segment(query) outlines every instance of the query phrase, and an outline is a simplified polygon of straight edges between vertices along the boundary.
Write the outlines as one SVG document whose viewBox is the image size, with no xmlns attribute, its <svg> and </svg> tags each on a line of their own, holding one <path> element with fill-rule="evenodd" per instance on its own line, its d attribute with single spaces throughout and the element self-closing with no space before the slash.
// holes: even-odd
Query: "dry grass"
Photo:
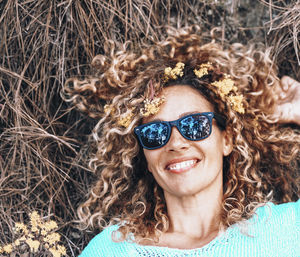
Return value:
<svg viewBox="0 0 300 257">
<path fill-rule="evenodd" d="M 299 54 L 300 46 L 300 33 L 299 35 L 300 27 L 300 1 L 290 1 L 293 3 L 286 3 L 287 1 L 280 1 L 277 3 L 269 3 L 262 0 L 261 2 L 269 7 L 269 13 L 270 17 L 269 21 L 265 22 L 266 27 L 268 28 L 267 33 L 267 41 L 269 45 L 274 47 L 274 57 L 277 61 L 279 65 L 281 74 L 288 74 L 295 77 L 299 80 L 300 76 L 300 58 Z"/>
<path fill-rule="evenodd" d="M 8 0 L 0 2 L 0 166 L 0 246 L 14 241 L 15 233 L 13 229 L 15 222 L 28 222 L 28 216 L 34 209 L 44 216 L 56 220 L 59 226 L 58 231 L 61 235 L 61 243 L 65 245 L 69 256 L 76 256 L 97 231 L 92 233 L 82 232 L 76 228 L 76 209 L 94 178 L 93 174 L 88 171 L 87 164 L 88 154 L 94 146 L 88 142 L 90 132 L 96 121 L 83 115 L 62 100 L 60 93 L 62 86 L 70 76 L 85 76 L 90 72 L 88 68 L 93 56 L 103 52 L 104 42 L 108 39 L 124 42 L 129 39 L 137 47 L 143 44 L 163 38 L 166 34 L 166 25 L 178 27 L 195 24 L 200 25 L 205 33 L 215 26 L 220 26 L 220 40 L 224 42 L 262 42 L 274 46 L 274 54 L 283 72 L 299 79 L 299 26 L 300 22 L 299 1 L 292 1 L 288 4 L 284 4 L 280 1 L 270 3 L 265 1 L 197 1 L 152 1 L 148 0 L 142 1 L 132 0 L 123 1 L 103 0 L 85 1 Z M 24 248 L 17 251 L 24 256 L 29 256 L 29 248 Z M 51 256 L 42 251 L 31 256 Z"/>
</svg>

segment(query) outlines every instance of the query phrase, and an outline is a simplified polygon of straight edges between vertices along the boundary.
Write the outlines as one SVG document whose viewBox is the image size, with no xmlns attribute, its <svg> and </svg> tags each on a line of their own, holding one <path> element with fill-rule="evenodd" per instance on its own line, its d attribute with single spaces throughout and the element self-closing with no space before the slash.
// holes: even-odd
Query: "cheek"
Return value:
<svg viewBox="0 0 300 257">
<path fill-rule="evenodd" d="M 156 169 L 157 165 L 159 162 L 159 151 L 157 150 L 148 150 L 144 149 L 144 153 L 147 163 L 148 172 L 149 170 L 152 174 L 155 169 Z"/>
</svg>

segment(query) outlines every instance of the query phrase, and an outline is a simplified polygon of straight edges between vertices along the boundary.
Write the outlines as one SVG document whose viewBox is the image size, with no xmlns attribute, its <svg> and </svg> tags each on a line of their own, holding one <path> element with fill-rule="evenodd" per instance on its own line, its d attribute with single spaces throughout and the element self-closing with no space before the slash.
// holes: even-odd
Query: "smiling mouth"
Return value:
<svg viewBox="0 0 300 257">
<path fill-rule="evenodd" d="M 191 160 L 188 160 L 180 162 L 174 163 L 167 165 L 166 169 L 169 171 L 178 173 L 179 172 L 187 171 L 188 170 L 194 167 L 199 161 L 195 159 Z"/>
</svg>

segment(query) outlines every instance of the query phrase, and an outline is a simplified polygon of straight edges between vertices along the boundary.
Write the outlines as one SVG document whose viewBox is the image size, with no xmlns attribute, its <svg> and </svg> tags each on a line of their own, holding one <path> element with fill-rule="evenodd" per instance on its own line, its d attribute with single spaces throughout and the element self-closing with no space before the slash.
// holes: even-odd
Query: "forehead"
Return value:
<svg viewBox="0 0 300 257">
<path fill-rule="evenodd" d="M 213 107 L 211 103 L 206 100 L 199 91 L 189 86 L 185 85 L 173 85 L 163 89 L 160 96 L 162 96 L 165 98 L 165 102 L 162 104 L 158 113 L 148 118 L 143 120 L 143 122 L 149 122 L 155 120 L 164 120 L 168 121 L 177 119 L 181 117 L 192 113 L 207 112 L 213 111 Z"/>
</svg>

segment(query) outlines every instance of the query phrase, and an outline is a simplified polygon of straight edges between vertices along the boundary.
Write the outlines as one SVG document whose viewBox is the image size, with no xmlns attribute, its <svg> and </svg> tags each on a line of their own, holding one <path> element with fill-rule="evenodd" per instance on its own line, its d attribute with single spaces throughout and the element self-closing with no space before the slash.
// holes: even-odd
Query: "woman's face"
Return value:
<svg viewBox="0 0 300 257">
<path fill-rule="evenodd" d="M 211 135 L 207 138 L 200 141 L 191 141 L 184 138 L 179 132 L 176 127 L 172 127 L 171 136 L 167 144 L 159 149 L 151 150 L 144 149 L 144 153 L 147 161 L 148 169 L 153 175 L 158 184 L 161 186 L 165 194 L 170 194 L 174 196 L 181 197 L 197 194 L 208 190 L 213 193 L 221 194 L 223 189 L 222 180 L 223 157 L 229 154 L 232 149 L 231 138 L 218 128 L 215 119 L 213 119 Z M 213 112 L 213 107 L 197 90 L 185 85 L 178 85 L 165 88 L 162 93 L 165 97 L 166 101 L 161 107 L 158 113 L 144 120 L 143 123 L 147 123 L 155 120 L 170 121 L 175 120 L 192 113 L 209 112 Z"/>
</svg>

